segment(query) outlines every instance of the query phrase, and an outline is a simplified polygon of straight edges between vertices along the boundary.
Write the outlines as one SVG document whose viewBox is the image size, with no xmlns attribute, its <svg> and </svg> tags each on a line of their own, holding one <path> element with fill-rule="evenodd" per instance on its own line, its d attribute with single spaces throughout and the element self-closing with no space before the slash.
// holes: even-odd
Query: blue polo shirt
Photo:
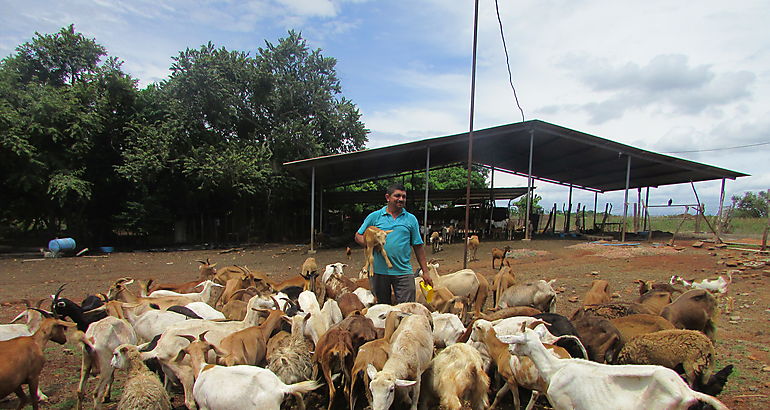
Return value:
<svg viewBox="0 0 770 410">
<path fill-rule="evenodd" d="M 423 244 L 418 222 L 415 216 L 404 209 L 401 214 L 394 218 L 387 212 L 387 206 L 369 214 L 357 232 L 362 235 L 369 226 L 374 226 L 384 230 L 394 230 L 387 235 L 386 242 L 384 247 L 393 266 L 390 270 L 380 252 L 374 250 L 374 272 L 378 274 L 396 275 L 413 274 L 411 263 L 412 246 Z"/>
</svg>

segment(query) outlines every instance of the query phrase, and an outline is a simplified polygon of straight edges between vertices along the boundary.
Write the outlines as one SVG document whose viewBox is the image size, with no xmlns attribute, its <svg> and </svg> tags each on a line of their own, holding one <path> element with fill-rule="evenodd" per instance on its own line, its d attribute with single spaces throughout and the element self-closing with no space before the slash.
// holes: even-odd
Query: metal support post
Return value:
<svg viewBox="0 0 770 410">
<path fill-rule="evenodd" d="M 625 242 L 627 228 L 626 227 L 628 211 L 628 193 L 630 182 L 631 158 L 629 154 L 627 157 L 627 169 L 626 182 L 624 194 L 624 209 L 622 225 L 621 242 Z"/>
<path fill-rule="evenodd" d="M 527 202 L 525 220 L 525 239 L 531 239 L 530 219 L 532 196 L 532 187 L 533 181 L 532 176 L 533 156 L 534 134 L 534 130 L 530 130 L 530 145 L 529 156 L 528 169 Z"/>
<path fill-rule="evenodd" d="M 424 220 L 423 224 L 424 228 L 423 242 L 427 244 L 428 232 L 428 208 L 429 186 L 429 181 L 430 159 L 430 147 L 428 145 L 426 155 L 426 164 L 425 177 L 424 200 L 425 198 L 424 207 Z"/>
</svg>

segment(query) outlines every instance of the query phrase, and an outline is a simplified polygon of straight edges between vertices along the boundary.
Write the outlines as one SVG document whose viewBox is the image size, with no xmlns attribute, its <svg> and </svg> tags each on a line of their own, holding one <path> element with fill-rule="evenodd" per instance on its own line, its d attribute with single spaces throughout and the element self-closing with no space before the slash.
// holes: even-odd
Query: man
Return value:
<svg viewBox="0 0 770 410">
<path fill-rule="evenodd" d="M 392 304 L 391 297 L 391 287 L 395 296 L 395 304 L 406 302 L 413 302 L 415 298 L 415 282 L 410 261 L 412 248 L 423 273 L 423 280 L 432 287 L 432 281 L 428 274 L 424 246 L 419 227 L 416 217 L 405 209 L 407 192 L 402 184 L 392 184 L 387 190 L 385 197 L 387 202 L 386 206 L 368 215 L 355 235 L 355 240 L 360 246 L 365 246 L 363 233 L 370 226 L 374 226 L 384 230 L 393 230 L 387 236 L 386 243 L 384 247 L 393 266 L 389 269 L 380 252 L 374 252 L 374 273 L 371 278 L 372 290 L 379 303 Z"/>
</svg>

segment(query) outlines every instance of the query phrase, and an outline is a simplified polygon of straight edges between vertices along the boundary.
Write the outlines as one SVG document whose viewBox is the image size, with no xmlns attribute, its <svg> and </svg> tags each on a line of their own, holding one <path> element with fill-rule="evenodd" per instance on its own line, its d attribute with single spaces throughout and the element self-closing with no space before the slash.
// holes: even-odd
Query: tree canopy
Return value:
<svg viewBox="0 0 770 410">
<path fill-rule="evenodd" d="M 137 80 L 122 70 L 122 62 L 94 39 L 87 38 L 70 25 L 52 34 L 36 33 L 30 41 L 18 46 L 15 53 L 0 61 L 0 170 L 5 177 L 0 181 L 1 217 L 4 227 L 20 232 L 42 232 L 48 235 L 69 234 L 88 241 L 112 241 L 118 232 L 144 236 L 163 236 L 167 241 L 178 223 L 192 225 L 197 240 L 236 230 L 249 238 L 286 239 L 271 234 L 290 230 L 309 218 L 308 186 L 283 171 L 282 162 L 364 149 L 368 132 L 354 103 L 343 96 L 334 58 L 323 55 L 321 49 L 311 49 L 295 30 L 274 42 L 266 41 L 253 54 L 209 43 L 181 51 L 171 58 L 169 77 L 140 89 Z M 465 169 L 431 170 L 431 186 L 436 189 L 465 187 Z M 473 186 L 484 186 L 484 173 L 474 171 Z M 424 177 L 417 175 L 409 189 L 421 189 Z"/>
</svg>

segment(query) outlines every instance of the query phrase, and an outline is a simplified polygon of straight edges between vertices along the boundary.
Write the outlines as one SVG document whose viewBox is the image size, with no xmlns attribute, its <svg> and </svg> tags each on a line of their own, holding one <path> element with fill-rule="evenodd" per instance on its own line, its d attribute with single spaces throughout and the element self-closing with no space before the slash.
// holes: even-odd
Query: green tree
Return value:
<svg viewBox="0 0 770 410">
<path fill-rule="evenodd" d="M 22 224 L 26 228 L 46 229 L 52 233 L 66 228 L 68 233 L 84 238 L 100 236 L 109 230 L 111 205 L 119 201 L 121 189 L 112 167 L 118 158 L 124 133 L 123 128 L 133 111 L 133 100 L 136 92 L 135 81 L 121 71 L 120 62 L 114 58 L 106 58 L 106 50 L 92 39 L 86 38 L 71 25 L 54 34 L 37 34 L 31 41 L 18 47 L 16 53 L 0 62 L 0 157 L 0 169 L 5 177 L 0 188 L 4 196 L 3 218 L 10 223 Z"/>
<path fill-rule="evenodd" d="M 770 205 L 767 191 L 760 191 L 756 193 L 747 190 L 742 196 L 736 195 L 731 198 L 734 206 L 734 217 L 749 217 L 756 218 L 768 216 L 768 208 Z"/>
<path fill-rule="evenodd" d="M 527 204 L 527 197 L 525 194 L 512 204 L 511 208 L 511 212 L 515 215 L 519 216 L 523 216 L 526 214 Z M 542 197 L 536 194 L 532 194 L 532 200 L 530 206 L 531 213 L 543 213 L 543 208 L 539 203 L 542 199 Z"/>
</svg>

